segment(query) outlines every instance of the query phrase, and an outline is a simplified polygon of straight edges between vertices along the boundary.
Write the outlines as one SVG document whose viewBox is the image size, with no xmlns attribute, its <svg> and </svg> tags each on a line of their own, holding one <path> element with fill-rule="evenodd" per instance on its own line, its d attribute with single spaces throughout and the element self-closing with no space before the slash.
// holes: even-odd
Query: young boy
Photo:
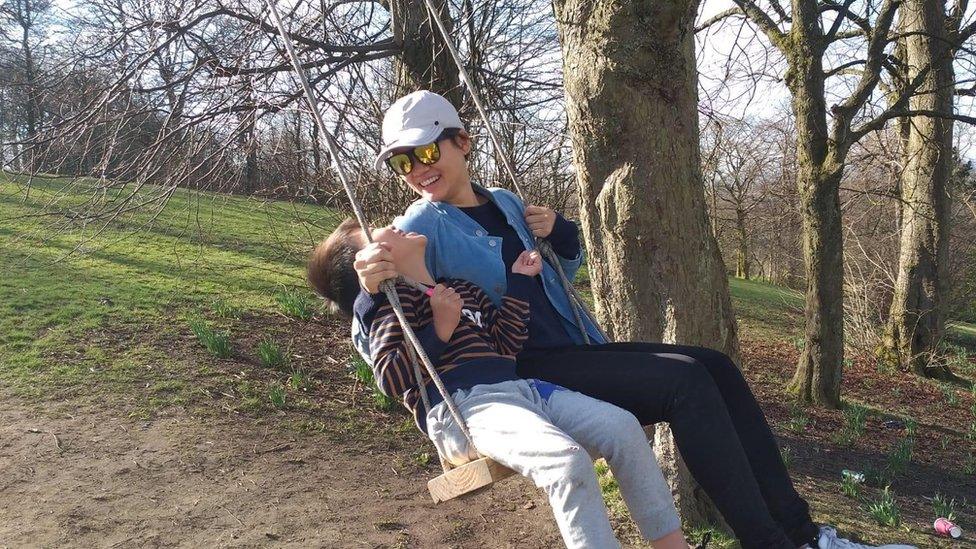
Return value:
<svg viewBox="0 0 976 549">
<path fill-rule="evenodd" d="M 631 413 L 607 403 L 542 381 L 520 379 L 515 373 L 515 358 L 528 334 L 529 306 L 522 297 L 543 265 L 537 252 L 524 251 L 508 273 L 508 290 L 498 308 L 478 286 L 459 279 L 434 280 L 425 266 L 426 237 L 388 227 L 375 229 L 371 236 L 390 250 L 397 274 L 429 288 L 426 292 L 400 280 L 395 285 L 406 317 L 467 423 L 474 446 L 484 455 L 528 477 L 547 494 L 564 541 L 568 547 L 605 548 L 617 546 L 590 456 L 602 455 L 607 460 L 634 519 L 643 535 L 658 549 L 687 548 L 669 488 L 653 456 L 641 426 Z M 361 294 L 351 259 L 365 244 L 359 225 L 349 218 L 313 252 L 308 265 L 308 278 L 313 287 L 347 314 L 369 315 L 361 319 L 368 328 L 375 377 L 381 392 L 401 399 L 445 459 L 458 466 L 477 457 L 477 452 L 468 443 L 430 379 L 416 380 L 410 360 L 409 344 L 390 305 L 383 294 Z M 420 390 L 427 391 L 432 409 L 424 410 Z"/>
</svg>

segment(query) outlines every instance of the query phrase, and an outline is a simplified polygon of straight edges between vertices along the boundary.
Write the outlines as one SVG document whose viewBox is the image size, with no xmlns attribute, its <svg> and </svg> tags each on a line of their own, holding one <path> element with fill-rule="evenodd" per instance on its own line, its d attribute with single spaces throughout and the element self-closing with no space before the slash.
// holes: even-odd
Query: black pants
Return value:
<svg viewBox="0 0 976 549">
<path fill-rule="evenodd" d="M 518 372 L 521 377 L 542 379 L 614 404 L 632 412 L 644 426 L 664 421 L 669 423 L 677 445 L 691 473 L 716 505 L 745 548 L 793 548 L 815 540 L 818 530 L 810 518 L 808 505 L 795 491 L 765 417 L 744 378 L 731 360 L 721 352 L 699 347 L 643 343 L 612 343 L 608 344 L 525 351 L 518 359 Z"/>
</svg>

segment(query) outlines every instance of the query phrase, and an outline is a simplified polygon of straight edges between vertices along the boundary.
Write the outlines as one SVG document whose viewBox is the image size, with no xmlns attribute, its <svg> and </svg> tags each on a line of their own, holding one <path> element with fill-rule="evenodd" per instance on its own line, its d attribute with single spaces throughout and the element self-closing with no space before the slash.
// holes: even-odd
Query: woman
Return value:
<svg viewBox="0 0 976 549">
<path fill-rule="evenodd" d="M 834 529 L 813 524 L 807 503 L 796 493 L 764 415 L 741 374 L 729 358 L 718 351 L 698 347 L 644 343 L 606 343 L 589 319 L 584 319 L 591 344 L 586 346 L 554 269 L 546 264 L 530 301 L 529 339 L 518 359 L 519 376 L 544 380 L 623 407 L 635 415 L 644 426 L 667 421 L 689 470 L 717 506 L 746 549 L 810 547 L 848 549 L 869 547 L 838 537 Z M 486 189 L 471 183 L 466 160 L 471 144 L 455 109 L 444 97 L 423 90 L 401 98 L 387 111 L 383 124 L 384 147 L 377 159 L 378 169 L 385 163 L 420 197 L 395 223 L 400 229 L 427 235 L 427 265 L 433 276 L 466 279 L 483 288 L 496 303 L 505 290 L 505 268 L 524 250 L 534 246 L 534 236 L 550 241 L 570 279 L 582 261 L 577 227 L 546 207 L 524 205 L 514 194 L 502 189 Z M 381 281 L 396 276 L 390 252 L 378 243 L 358 252 L 355 266 L 364 290 L 375 294 Z"/>
</svg>

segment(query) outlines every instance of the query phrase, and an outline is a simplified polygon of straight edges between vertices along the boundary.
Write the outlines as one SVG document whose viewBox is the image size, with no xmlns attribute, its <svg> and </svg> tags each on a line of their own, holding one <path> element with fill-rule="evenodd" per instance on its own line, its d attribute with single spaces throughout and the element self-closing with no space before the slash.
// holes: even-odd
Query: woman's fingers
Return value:
<svg viewBox="0 0 976 549">
<path fill-rule="evenodd" d="M 354 267 L 357 271 L 362 271 L 370 265 L 375 263 L 384 261 L 392 263 L 393 257 L 388 244 L 384 243 L 372 243 L 357 252 L 355 256 Z"/>
<path fill-rule="evenodd" d="M 361 286 L 371 293 L 378 292 L 380 283 L 396 276 L 396 271 L 389 245 L 385 243 L 371 243 L 356 253 L 353 266 L 357 273 Z"/>
<path fill-rule="evenodd" d="M 395 265 L 390 261 L 378 261 L 378 262 L 367 264 L 361 271 L 362 276 L 374 276 L 381 273 L 391 272 L 395 272 Z"/>
</svg>

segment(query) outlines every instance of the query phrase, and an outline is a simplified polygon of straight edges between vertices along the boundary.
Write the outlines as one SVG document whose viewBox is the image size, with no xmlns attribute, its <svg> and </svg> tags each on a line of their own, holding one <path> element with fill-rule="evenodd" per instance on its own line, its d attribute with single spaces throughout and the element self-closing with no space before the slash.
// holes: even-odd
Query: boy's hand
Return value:
<svg viewBox="0 0 976 549">
<path fill-rule="evenodd" d="M 463 304 L 463 300 L 453 289 L 438 283 L 431 291 L 430 302 L 434 319 L 435 332 L 440 340 L 448 343 L 460 321 L 460 317 Z"/>
<path fill-rule="evenodd" d="M 532 277 L 538 275 L 542 269 L 542 260 L 538 250 L 524 250 L 516 260 L 512 267 L 512 272 L 516 274 L 521 274 Z"/>
<path fill-rule="evenodd" d="M 360 285 L 371 294 L 378 293 L 380 283 L 397 275 L 390 246 L 384 242 L 372 242 L 356 253 L 353 266 L 357 273 Z"/>
<path fill-rule="evenodd" d="M 542 206 L 528 205 L 525 209 L 525 219 L 529 228 L 536 237 L 545 238 L 551 234 L 556 220 L 556 214 L 552 209 Z"/>
</svg>

